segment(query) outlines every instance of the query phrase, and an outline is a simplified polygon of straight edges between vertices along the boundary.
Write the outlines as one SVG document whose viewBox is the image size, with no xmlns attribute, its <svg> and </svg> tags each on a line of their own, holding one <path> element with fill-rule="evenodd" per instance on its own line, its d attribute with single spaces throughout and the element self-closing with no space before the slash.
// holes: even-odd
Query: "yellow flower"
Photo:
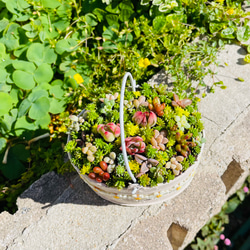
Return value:
<svg viewBox="0 0 250 250">
<path fill-rule="evenodd" d="M 140 167 L 138 163 L 134 160 L 130 161 L 129 160 L 129 164 L 130 170 L 134 172 L 135 173 L 139 173 L 140 169 Z"/>
<path fill-rule="evenodd" d="M 184 133 L 184 132 L 180 130 L 176 131 L 180 134 L 181 137 Z"/>
<path fill-rule="evenodd" d="M 168 105 L 167 105 L 164 110 L 164 114 L 167 116 L 171 116 L 173 112 L 171 107 Z"/>
<path fill-rule="evenodd" d="M 81 174 L 84 175 L 90 172 L 91 168 L 90 166 L 83 165 L 80 171 Z"/>
<path fill-rule="evenodd" d="M 175 111 L 178 116 L 186 115 L 184 116 L 188 117 L 190 113 L 189 112 L 185 110 L 180 107 L 175 107 Z"/>
<path fill-rule="evenodd" d="M 216 1 L 222 4 L 224 3 L 224 0 L 218 0 Z"/>
<path fill-rule="evenodd" d="M 67 127 L 64 125 L 62 125 L 62 126 L 58 128 L 58 132 L 67 132 Z"/>
<path fill-rule="evenodd" d="M 234 9 L 233 8 L 229 8 L 231 9 L 227 10 L 227 12 L 225 12 L 229 15 L 232 15 L 234 13 Z"/>
<path fill-rule="evenodd" d="M 167 147 L 169 147 L 173 146 L 176 142 L 177 141 L 173 138 L 170 138 L 167 144 Z"/>
<path fill-rule="evenodd" d="M 141 95 L 140 91 L 134 91 L 133 93 L 136 98 L 138 98 L 140 95 L 141 97 Z"/>
<path fill-rule="evenodd" d="M 197 61 L 196 65 L 197 63 L 197 66 L 200 66 L 202 62 L 201 61 Z"/>
<path fill-rule="evenodd" d="M 133 136 L 138 135 L 139 131 L 139 127 L 138 125 L 134 125 L 134 124 L 130 122 L 126 124 L 125 123 L 125 127 L 126 135 L 129 136 Z"/>
<path fill-rule="evenodd" d="M 117 100 L 118 104 L 120 101 L 120 94 L 119 94 L 116 100 Z"/>
<path fill-rule="evenodd" d="M 143 59 L 145 58 L 141 58 L 139 61 L 139 67 L 143 68 L 147 68 L 147 66 L 149 66 L 151 64 L 148 58 Z"/>
<path fill-rule="evenodd" d="M 76 80 L 77 84 L 80 84 L 84 82 L 83 78 L 82 77 L 79 73 L 78 73 L 74 75 L 74 79 Z"/>
<path fill-rule="evenodd" d="M 115 141 L 115 143 L 116 145 L 121 146 L 121 137 L 118 137 Z"/>
<path fill-rule="evenodd" d="M 97 130 L 98 124 L 96 124 L 92 126 L 92 132 L 96 134 L 97 134 Z"/>
</svg>

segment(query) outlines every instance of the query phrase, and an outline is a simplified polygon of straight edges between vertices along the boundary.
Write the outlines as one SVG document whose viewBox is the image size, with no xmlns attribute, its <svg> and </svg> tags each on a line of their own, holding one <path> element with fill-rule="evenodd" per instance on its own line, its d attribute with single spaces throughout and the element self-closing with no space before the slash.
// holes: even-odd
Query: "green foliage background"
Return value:
<svg viewBox="0 0 250 250">
<path fill-rule="evenodd" d="M 213 92 L 216 85 L 225 88 L 222 82 L 212 83 L 210 87 L 205 85 L 204 78 L 207 74 L 215 74 L 207 67 L 212 63 L 216 63 L 216 52 L 226 43 L 236 40 L 243 45 L 250 37 L 247 15 L 241 8 L 242 0 L 219 0 L 215 1 L 195 0 L 178 0 L 174 1 L 162 0 L 112 0 L 0 0 L 0 146 L 0 201 L 5 209 L 12 207 L 16 196 L 26 187 L 46 171 L 55 170 L 63 172 L 64 168 L 62 148 L 65 138 L 61 136 L 67 122 L 67 114 L 83 108 L 86 104 L 95 100 L 100 93 L 107 93 L 111 90 L 119 90 L 121 80 L 125 72 L 130 71 L 139 84 L 147 80 L 163 68 L 171 79 L 174 89 L 180 96 L 188 90 L 193 95 L 201 87 Z M 50 131 L 50 140 L 45 139 L 31 143 L 32 138 L 48 133 Z M 139 60 L 149 58 L 150 66 L 140 67 Z"/>
</svg>

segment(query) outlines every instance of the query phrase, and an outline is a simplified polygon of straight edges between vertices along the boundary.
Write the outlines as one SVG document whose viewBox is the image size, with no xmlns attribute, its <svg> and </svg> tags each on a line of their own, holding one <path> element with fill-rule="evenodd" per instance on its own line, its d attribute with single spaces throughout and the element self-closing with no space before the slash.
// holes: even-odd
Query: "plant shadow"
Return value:
<svg viewBox="0 0 250 250">
<path fill-rule="evenodd" d="M 44 204 L 41 209 L 45 209 L 51 206 L 62 203 L 69 204 L 89 205 L 98 206 L 104 206 L 111 205 L 112 203 L 103 199 L 96 194 L 80 177 L 77 173 L 72 173 L 64 175 L 59 175 L 53 171 L 43 175 L 40 179 L 35 182 L 26 190 L 20 195 L 21 199 L 29 198 L 30 199 L 37 203 Z"/>
</svg>

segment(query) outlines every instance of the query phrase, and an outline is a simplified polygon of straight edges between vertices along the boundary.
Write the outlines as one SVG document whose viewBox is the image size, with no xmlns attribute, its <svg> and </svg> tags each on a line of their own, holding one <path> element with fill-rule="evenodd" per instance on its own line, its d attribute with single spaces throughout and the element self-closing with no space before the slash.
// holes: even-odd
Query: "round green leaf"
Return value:
<svg viewBox="0 0 250 250">
<path fill-rule="evenodd" d="M 56 47 L 55 49 L 58 54 L 60 55 L 64 53 L 65 52 L 70 52 L 75 49 L 76 44 L 77 46 L 77 41 L 71 38 L 66 38 L 68 39 L 64 39 L 57 42 Z"/>
<path fill-rule="evenodd" d="M 12 64 L 15 69 L 18 70 L 22 70 L 26 72 L 32 73 L 34 72 L 36 68 L 34 64 L 31 62 L 29 62 L 21 60 L 14 60 Z"/>
<path fill-rule="evenodd" d="M 8 136 L 13 135 L 12 130 L 12 125 L 16 122 L 17 114 L 18 110 L 14 108 L 15 109 L 10 109 L 12 110 L 8 113 L 10 114 L 5 114 L 4 117 L 3 121 L 5 124 L 5 129 L 8 135 Z"/>
<path fill-rule="evenodd" d="M 234 28 L 232 28 L 228 27 L 228 28 L 222 30 L 221 33 L 221 37 L 223 38 L 234 39 L 235 38 L 234 35 Z"/>
<path fill-rule="evenodd" d="M 55 80 L 50 84 L 53 86 L 60 85 L 58 86 L 63 86 L 63 81 L 58 79 L 56 80 Z"/>
<path fill-rule="evenodd" d="M 50 103 L 48 98 L 46 97 L 41 97 L 35 101 L 32 105 L 29 111 L 29 116 L 31 119 L 35 119 L 35 120 L 40 118 L 44 116 L 48 113 L 50 107 Z"/>
<path fill-rule="evenodd" d="M 6 80 L 9 74 L 7 72 L 4 68 L 0 68 L 1 72 L 0 77 L 0 83 L 6 83 Z"/>
<path fill-rule="evenodd" d="M 35 86 L 35 82 L 32 74 L 21 70 L 15 70 L 13 74 L 13 80 L 17 87 L 21 88 L 25 90 L 27 90 L 31 89 Z"/>
<path fill-rule="evenodd" d="M 53 51 L 55 50 L 49 47 L 45 47 L 44 49 L 43 62 L 46 63 L 51 64 L 55 62 L 57 58 L 57 54 Z"/>
<path fill-rule="evenodd" d="M 20 98 L 21 98 L 20 93 L 21 95 L 21 90 L 17 88 L 12 88 L 10 92 L 10 95 L 12 99 L 12 101 L 14 104 L 14 105 L 18 103 Z"/>
<path fill-rule="evenodd" d="M 64 96 L 65 92 L 61 87 L 60 85 L 54 85 L 56 86 L 52 86 L 50 90 L 50 94 L 54 96 L 55 96 L 55 97 L 60 99 Z"/>
<path fill-rule="evenodd" d="M 0 32 L 2 32 L 7 26 L 9 24 L 9 20 L 4 17 L 0 22 Z"/>
<path fill-rule="evenodd" d="M 51 120 L 51 118 L 49 114 L 47 113 L 46 115 L 36 120 L 35 123 L 39 128 L 44 129 L 48 129 L 48 125 L 50 124 Z"/>
<path fill-rule="evenodd" d="M 65 101 L 59 101 L 54 98 L 52 99 L 51 99 L 50 103 L 50 107 L 49 112 L 53 114 L 55 114 L 62 113 L 65 109 L 64 104 L 65 106 Z"/>
<path fill-rule="evenodd" d="M 15 124 L 14 128 L 16 136 L 19 136 L 23 134 L 28 131 L 32 131 L 37 129 L 37 127 L 27 116 L 23 116 L 20 118 L 18 118 Z M 30 135 L 30 132 L 29 133 Z"/>
<path fill-rule="evenodd" d="M 34 89 L 33 89 L 31 93 L 28 97 L 28 100 L 31 102 L 35 102 L 38 98 L 43 97 L 43 96 L 48 97 L 48 91 L 43 89 L 36 88 Z"/>
<path fill-rule="evenodd" d="M 26 115 L 26 112 L 27 114 L 29 108 L 30 108 L 32 103 L 31 102 L 29 99 L 24 99 L 21 103 L 18 110 L 18 118 L 22 117 L 22 116 Z"/>
<path fill-rule="evenodd" d="M 42 83 L 37 86 L 36 85 L 36 90 L 44 90 L 48 91 L 51 87 L 52 86 L 48 83 L 44 82 L 45 83 Z"/>
<path fill-rule="evenodd" d="M 37 83 L 40 84 L 46 82 L 50 82 L 52 80 L 53 76 L 53 72 L 50 65 L 49 65 L 45 63 L 44 63 L 40 65 L 39 65 L 34 74 L 34 77 Z"/>
<path fill-rule="evenodd" d="M 8 113 L 12 106 L 12 98 L 9 96 L 10 95 L 4 92 L 0 92 L 0 98 L 1 102 L 0 109 L 0 116 L 1 116 Z"/>
<path fill-rule="evenodd" d="M 34 43 L 30 45 L 27 51 L 27 54 L 26 55 L 28 60 L 32 62 L 34 62 L 38 65 L 42 63 L 43 61 L 43 55 L 44 49 L 44 45 L 39 43 Z"/>
<path fill-rule="evenodd" d="M 250 27 L 248 26 L 244 26 L 242 27 L 238 27 L 236 35 L 237 35 L 237 39 L 241 42 L 247 42 L 249 40 L 250 36 Z"/>
</svg>

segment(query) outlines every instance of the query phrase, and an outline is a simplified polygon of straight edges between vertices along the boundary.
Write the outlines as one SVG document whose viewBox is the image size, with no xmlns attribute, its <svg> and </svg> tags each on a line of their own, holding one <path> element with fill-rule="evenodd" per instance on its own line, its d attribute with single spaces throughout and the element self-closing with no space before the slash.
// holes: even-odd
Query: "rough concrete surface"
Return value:
<svg viewBox="0 0 250 250">
<path fill-rule="evenodd" d="M 76 175 L 70 177 L 71 184 L 68 178 L 59 176 L 52 172 L 45 175 L 35 183 L 18 198 L 18 210 L 13 216 L 6 212 L 0 213 L 0 249 L 29 250 L 50 249 L 54 250 L 61 249 L 112 249 L 116 250 L 131 249 L 154 249 L 161 250 L 182 249 L 189 244 L 203 225 L 214 215 L 220 211 L 221 207 L 230 195 L 234 193 L 242 184 L 249 174 L 250 162 L 250 142 L 248 138 L 250 131 L 250 64 L 243 64 L 244 52 L 238 45 L 229 45 L 219 55 L 221 66 L 217 68 L 217 80 L 223 80 L 226 86 L 227 90 L 217 89 L 214 94 L 210 94 L 201 100 L 200 108 L 205 126 L 206 138 L 206 145 L 198 171 L 189 187 L 177 197 L 161 204 L 142 207 L 128 207 L 116 205 L 104 200 L 98 196 Z M 159 82 L 165 81 L 163 72 L 154 78 Z M 244 78 L 244 82 L 237 81 L 238 77 Z M 211 86 L 211 79 L 206 79 L 207 83 Z M 229 176 L 237 176 L 233 179 Z"/>
</svg>

